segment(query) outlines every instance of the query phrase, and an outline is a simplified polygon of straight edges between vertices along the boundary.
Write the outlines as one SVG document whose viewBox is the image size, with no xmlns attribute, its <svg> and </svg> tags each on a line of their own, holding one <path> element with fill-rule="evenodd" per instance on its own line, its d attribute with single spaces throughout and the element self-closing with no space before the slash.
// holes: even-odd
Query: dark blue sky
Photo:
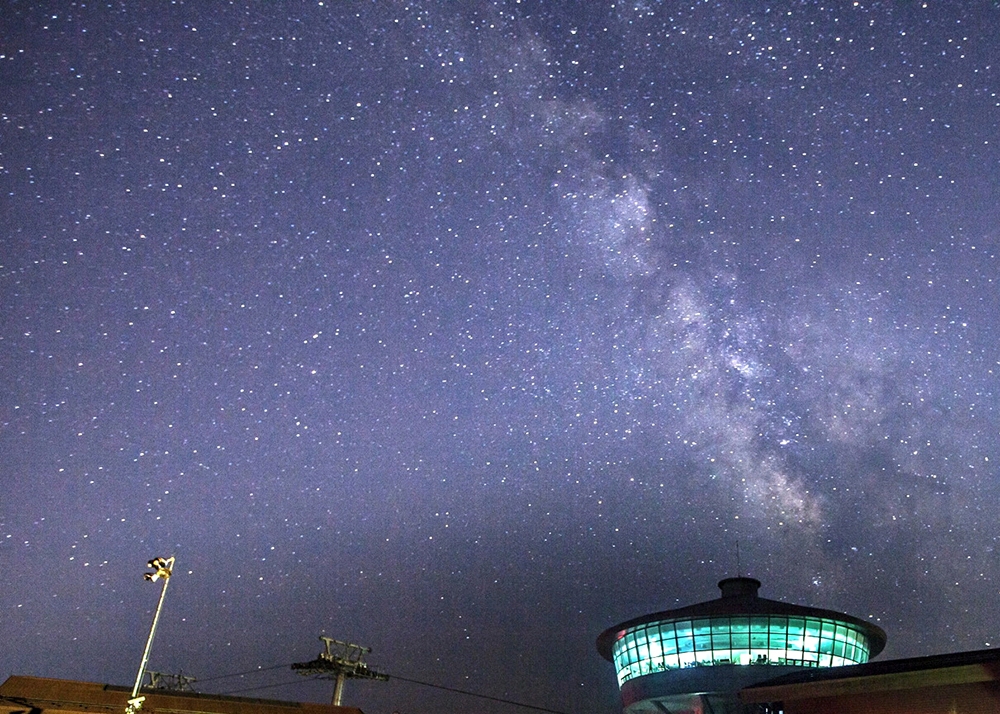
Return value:
<svg viewBox="0 0 1000 714">
<path fill-rule="evenodd" d="M 1000 14 L 994 2 L 372 2 L 327 0 L 312 3 L 6 2 L 0 17 L 0 385 L 0 641 L 0 676 L 18 673 L 132 684 L 157 593 L 139 577 L 150 556 L 178 557 L 151 667 L 209 678 L 314 659 L 320 633 L 374 647 L 369 663 L 392 674 L 581 714 L 616 710 L 615 674 L 592 644 L 603 628 L 643 613 L 717 596 L 714 583 L 737 568 L 764 581 L 761 594 L 872 618 L 889 633 L 888 658 L 997 645 L 1000 424 L 997 377 Z M 346 700 L 372 714 L 511 709 L 396 681 L 348 685 Z M 256 696 L 326 700 L 330 688 L 279 670 L 203 683 L 203 692 L 253 691 Z"/>
</svg>

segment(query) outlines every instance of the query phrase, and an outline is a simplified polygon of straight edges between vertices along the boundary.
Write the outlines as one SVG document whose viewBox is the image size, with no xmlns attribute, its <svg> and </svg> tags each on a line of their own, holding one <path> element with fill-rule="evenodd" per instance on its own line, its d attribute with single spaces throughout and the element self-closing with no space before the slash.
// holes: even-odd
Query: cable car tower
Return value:
<svg viewBox="0 0 1000 714">
<path fill-rule="evenodd" d="M 390 676 L 372 670 L 363 660 L 366 655 L 371 652 L 371 648 L 364 647 L 320 635 L 326 649 L 316 659 L 309 662 L 292 664 L 291 668 L 306 676 L 316 676 L 335 679 L 335 685 L 331 703 L 337 706 L 341 706 L 344 684 L 347 678 L 369 679 L 387 681 Z"/>
</svg>

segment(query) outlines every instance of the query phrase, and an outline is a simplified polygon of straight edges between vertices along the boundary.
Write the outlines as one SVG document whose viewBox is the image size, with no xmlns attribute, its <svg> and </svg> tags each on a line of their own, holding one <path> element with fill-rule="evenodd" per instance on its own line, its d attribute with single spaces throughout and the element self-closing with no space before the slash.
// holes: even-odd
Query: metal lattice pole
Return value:
<svg viewBox="0 0 1000 714">
<path fill-rule="evenodd" d="M 345 683 L 348 678 L 359 678 L 386 681 L 389 677 L 368 667 L 364 660 L 365 655 L 371 652 L 369 648 L 320 635 L 326 649 L 313 661 L 293 664 L 291 669 L 299 671 L 303 675 L 334 679 L 334 688 L 331 704 L 341 707 Z"/>
</svg>

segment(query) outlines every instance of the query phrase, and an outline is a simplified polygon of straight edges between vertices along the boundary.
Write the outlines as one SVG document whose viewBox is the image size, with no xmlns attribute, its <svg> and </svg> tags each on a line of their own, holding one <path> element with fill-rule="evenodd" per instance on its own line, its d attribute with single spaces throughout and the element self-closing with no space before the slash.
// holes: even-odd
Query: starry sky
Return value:
<svg viewBox="0 0 1000 714">
<path fill-rule="evenodd" d="M 5 0 L 0 17 L 0 556 L 0 672 L 132 684 L 160 588 L 140 578 L 151 556 L 178 558 L 149 667 L 199 677 L 199 691 L 329 702 L 331 684 L 303 679 L 287 666 L 317 657 L 321 634 L 373 647 L 368 664 L 388 674 L 580 714 L 617 711 L 615 675 L 593 646 L 603 628 L 641 614 L 717 597 L 716 581 L 741 572 L 763 580 L 761 595 L 868 617 L 888 631 L 887 658 L 1000 645 L 998 326 L 1000 311 L 1000 7 L 986 0 L 909 2 L 607 1 L 37 2 Z M 525 710 L 398 680 L 348 683 L 344 701 L 371 714 Z"/>
</svg>

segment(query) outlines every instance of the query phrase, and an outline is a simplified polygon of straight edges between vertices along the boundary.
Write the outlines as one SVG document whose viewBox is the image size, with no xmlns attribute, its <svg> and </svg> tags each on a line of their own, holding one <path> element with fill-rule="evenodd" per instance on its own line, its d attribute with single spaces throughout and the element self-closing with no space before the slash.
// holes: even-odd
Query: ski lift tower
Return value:
<svg viewBox="0 0 1000 714">
<path fill-rule="evenodd" d="M 291 668 L 306 676 L 314 675 L 319 677 L 336 679 L 331 703 L 336 706 L 341 706 L 344 684 L 347 678 L 369 679 L 387 681 L 389 676 L 372 670 L 364 661 L 364 656 L 371 652 L 371 648 L 364 647 L 320 635 L 326 649 L 314 661 L 292 664 Z"/>
</svg>

